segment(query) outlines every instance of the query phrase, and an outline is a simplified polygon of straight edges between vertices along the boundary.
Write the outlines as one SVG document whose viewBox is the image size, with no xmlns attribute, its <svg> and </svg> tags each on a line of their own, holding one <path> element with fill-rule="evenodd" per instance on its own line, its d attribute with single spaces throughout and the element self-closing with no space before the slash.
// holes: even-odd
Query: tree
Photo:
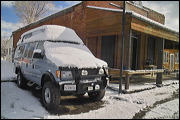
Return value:
<svg viewBox="0 0 180 120">
<path fill-rule="evenodd" d="M 7 34 L 3 34 L 3 36 L 1 36 L 1 56 L 3 59 L 6 55 L 6 48 L 8 40 L 7 36 L 5 35 Z"/>
<path fill-rule="evenodd" d="M 17 16 L 21 17 L 20 18 L 20 21 L 25 25 L 26 25 L 40 19 L 41 18 L 52 8 L 54 7 L 54 4 L 50 1 L 15 1 L 14 3 L 14 7 L 16 11 Z"/>
</svg>

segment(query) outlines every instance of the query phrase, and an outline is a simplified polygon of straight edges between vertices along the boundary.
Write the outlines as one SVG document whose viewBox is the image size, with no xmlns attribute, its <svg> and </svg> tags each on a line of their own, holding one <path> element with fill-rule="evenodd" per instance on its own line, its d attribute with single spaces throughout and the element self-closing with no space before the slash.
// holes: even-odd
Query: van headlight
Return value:
<svg viewBox="0 0 180 120">
<path fill-rule="evenodd" d="M 56 73 L 56 77 L 62 79 L 72 79 L 73 78 L 72 73 L 71 71 L 63 71 L 57 70 Z"/>
<path fill-rule="evenodd" d="M 100 69 L 99 70 L 99 74 L 104 74 L 104 70 L 102 68 Z"/>
<path fill-rule="evenodd" d="M 82 70 L 81 74 L 84 75 L 88 75 L 88 71 L 86 70 Z"/>
</svg>

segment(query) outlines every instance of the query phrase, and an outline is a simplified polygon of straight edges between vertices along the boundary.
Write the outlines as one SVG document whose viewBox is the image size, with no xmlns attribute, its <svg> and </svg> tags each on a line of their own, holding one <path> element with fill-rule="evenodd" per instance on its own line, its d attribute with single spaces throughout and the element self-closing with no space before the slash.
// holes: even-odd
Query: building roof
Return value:
<svg viewBox="0 0 180 120">
<path fill-rule="evenodd" d="M 50 15 L 39 20 L 29 24 L 23 27 L 18 29 L 18 30 L 13 31 L 13 33 L 14 33 L 21 30 L 26 28 L 37 24 L 52 18 L 53 17 L 61 15 L 65 13 L 71 12 L 74 9 L 72 8 L 82 3 L 82 0 L 81 2 L 73 5 L 69 7 L 65 8 L 62 10 Z M 128 13 L 132 15 L 134 17 L 141 20 L 153 25 L 154 25 L 161 28 L 174 33 L 177 34 L 178 34 L 180 33 L 167 26 L 159 23 L 153 20 L 139 14 L 132 11 L 127 11 L 126 9 L 126 13 Z M 87 8 L 91 8 L 95 9 L 104 10 L 116 12 L 123 12 L 123 10 L 121 9 L 106 8 L 102 7 L 92 6 L 87 6 Z"/>
<path fill-rule="evenodd" d="M 179 34 L 179 32 L 178 32 L 175 30 L 174 30 L 167 26 L 159 23 L 155 21 L 144 16 L 132 11 L 128 11 L 126 10 L 125 12 L 130 14 L 134 17 L 141 20 L 153 25 L 154 25 L 161 28 L 174 33 Z M 103 7 L 90 6 L 88 6 L 86 7 L 96 9 L 109 11 L 118 12 L 123 12 L 123 10 L 121 9 L 105 8 Z"/>
</svg>

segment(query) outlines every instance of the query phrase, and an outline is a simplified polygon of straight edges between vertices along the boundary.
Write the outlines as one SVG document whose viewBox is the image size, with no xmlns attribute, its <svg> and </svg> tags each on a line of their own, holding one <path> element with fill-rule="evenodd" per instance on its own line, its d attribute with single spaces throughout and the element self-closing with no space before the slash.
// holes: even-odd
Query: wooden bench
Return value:
<svg viewBox="0 0 180 120">
<path fill-rule="evenodd" d="M 149 70 L 124 70 L 123 72 L 123 76 L 121 77 L 125 77 L 125 89 L 129 89 L 129 78 L 131 75 L 138 74 L 145 74 L 150 73 L 151 74 L 158 73 L 162 73 L 165 71 L 162 69 L 153 69 Z M 109 69 L 109 74 L 111 77 L 112 78 L 120 78 L 120 69 Z"/>
</svg>

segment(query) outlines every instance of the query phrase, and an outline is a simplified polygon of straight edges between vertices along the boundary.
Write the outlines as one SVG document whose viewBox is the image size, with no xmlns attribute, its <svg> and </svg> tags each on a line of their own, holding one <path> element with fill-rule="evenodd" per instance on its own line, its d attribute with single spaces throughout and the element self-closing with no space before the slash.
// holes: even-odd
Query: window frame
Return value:
<svg viewBox="0 0 180 120">
<path fill-rule="evenodd" d="M 179 52 L 178 52 L 176 53 L 175 54 L 175 64 L 179 64 Z"/>
<path fill-rule="evenodd" d="M 169 51 L 164 51 L 163 54 L 163 63 L 165 64 L 169 63 L 169 54 L 170 56 Z"/>
<path fill-rule="evenodd" d="M 37 43 L 36 42 L 32 42 L 32 44 L 31 42 L 28 49 L 27 58 L 32 58 L 32 57 L 34 53 L 33 52 L 36 47 Z"/>
</svg>

